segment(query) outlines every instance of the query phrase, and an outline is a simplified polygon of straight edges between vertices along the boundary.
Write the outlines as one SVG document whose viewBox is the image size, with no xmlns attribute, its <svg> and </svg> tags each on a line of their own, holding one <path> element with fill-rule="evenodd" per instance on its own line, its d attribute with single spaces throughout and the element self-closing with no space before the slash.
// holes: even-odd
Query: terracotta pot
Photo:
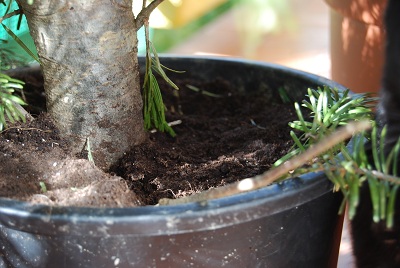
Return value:
<svg viewBox="0 0 400 268">
<path fill-rule="evenodd" d="M 376 92 L 380 90 L 382 68 L 383 64 L 385 33 L 384 35 L 383 19 L 384 11 L 386 4 L 386 0 L 325 0 L 330 7 L 330 39 L 331 51 L 332 79 L 340 83 L 349 88 L 354 92 Z"/>
<path fill-rule="evenodd" d="M 150 206 L 131 208 L 92 208 L 60 207 L 32 204 L 0 198 L 0 267 L 223 267 L 336 267 L 339 246 L 337 238 L 341 236 L 342 217 L 337 215 L 343 196 L 332 192 L 333 186 L 323 173 L 311 173 L 257 190 L 206 202 L 169 206 Z M 326 85 L 344 90 L 342 86 L 325 78 L 280 66 L 240 60 L 191 58 L 163 58 L 162 62 L 173 69 L 184 70 L 187 77 L 208 81 L 219 77 L 231 82 L 242 94 L 251 94 L 256 91 L 264 91 L 272 103 L 282 101 L 277 90 L 283 86 L 292 99 L 302 101 L 308 88 Z"/>
</svg>

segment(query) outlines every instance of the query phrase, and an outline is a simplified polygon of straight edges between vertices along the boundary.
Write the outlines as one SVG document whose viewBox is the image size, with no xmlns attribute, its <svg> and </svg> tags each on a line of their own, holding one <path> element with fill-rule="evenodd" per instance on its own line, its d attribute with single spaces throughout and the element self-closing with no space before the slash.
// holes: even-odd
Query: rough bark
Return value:
<svg viewBox="0 0 400 268">
<path fill-rule="evenodd" d="M 130 0 L 35 0 L 33 5 L 29 5 L 23 0 L 20 3 L 27 18 L 31 33 L 36 45 L 44 76 L 48 110 L 61 132 L 70 142 L 74 153 L 80 153 L 84 148 L 87 140 L 89 140 L 95 163 L 105 170 L 118 159 L 129 148 L 144 141 L 146 135 L 143 127 L 142 102 L 140 90 L 137 55 L 137 42 L 135 21 Z"/>
</svg>

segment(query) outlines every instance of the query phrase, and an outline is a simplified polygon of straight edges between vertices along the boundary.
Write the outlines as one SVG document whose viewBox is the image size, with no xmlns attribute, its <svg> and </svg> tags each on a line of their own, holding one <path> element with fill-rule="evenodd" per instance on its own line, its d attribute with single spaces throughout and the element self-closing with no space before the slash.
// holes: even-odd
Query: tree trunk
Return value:
<svg viewBox="0 0 400 268">
<path fill-rule="evenodd" d="M 131 146 L 142 143 L 146 137 L 143 125 L 142 104 L 137 56 L 137 40 L 135 22 L 130 0 L 35 0 L 32 6 L 27 4 L 25 0 L 20 1 L 27 19 L 31 33 L 36 45 L 44 76 L 48 111 L 53 118 L 62 135 L 68 140 L 74 153 L 79 153 L 85 148 L 86 142 L 90 143 L 91 151 L 96 165 L 106 169 L 122 156 Z"/>
</svg>

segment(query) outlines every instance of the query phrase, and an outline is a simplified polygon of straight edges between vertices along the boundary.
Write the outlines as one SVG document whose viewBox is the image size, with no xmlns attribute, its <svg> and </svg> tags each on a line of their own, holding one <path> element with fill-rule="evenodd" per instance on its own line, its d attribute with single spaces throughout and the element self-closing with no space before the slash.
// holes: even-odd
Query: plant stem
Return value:
<svg viewBox="0 0 400 268">
<path fill-rule="evenodd" d="M 19 10 L 16 10 L 10 13 L 6 14 L 2 17 L 0 17 L 0 23 L 1 23 L 5 20 L 15 15 L 17 15 L 22 14 L 22 10 L 18 9 Z"/>
<path fill-rule="evenodd" d="M 138 30 L 143 26 L 145 21 L 148 20 L 149 17 L 152 11 L 160 4 L 165 0 L 153 0 L 148 6 L 143 8 L 137 16 L 135 21 L 136 23 L 136 30 Z"/>
<path fill-rule="evenodd" d="M 286 174 L 291 171 L 303 165 L 314 158 L 320 155 L 334 146 L 346 140 L 355 134 L 369 129 L 371 125 L 369 121 L 359 121 L 350 123 L 339 129 L 332 134 L 324 138 L 319 142 L 301 154 L 296 156 L 273 169 L 269 170 L 264 173 L 253 178 L 249 178 L 218 188 L 213 188 L 203 192 L 179 199 L 161 199 L 159 202 L 160 205 L 172 205 L 183 204 L 193 202 L 206 202 L 207 200 L 220 198 L 229 196 L 252 190 L 255 190 L 267 186 Z"/>
<path fill-rule="evenodd" d="M 362 168 L 360 168 L 358 173 L 366 174 L 370 174 L 371 176 L 375 177 L 380 180 L 389 182 L 393 184 L 400 185 L 400 180 L 398 177 L 380 172 L 376 170 L 370 170 Z"/>
</svg>

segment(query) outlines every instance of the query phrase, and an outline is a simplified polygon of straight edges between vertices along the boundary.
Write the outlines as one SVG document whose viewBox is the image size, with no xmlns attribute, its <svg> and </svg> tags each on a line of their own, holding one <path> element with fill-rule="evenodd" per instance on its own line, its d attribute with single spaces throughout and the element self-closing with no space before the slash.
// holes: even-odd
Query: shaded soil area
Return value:
<svg viewBox="0 0 400 268">
<path fill-rule="evenodd" d="M 70 154 L 67 142 L 63 141 L 47 114 L 40 111 L 44 109 L 41 79 L 26 77 L 30 82 L 25 91 L 28 101 L 33 104 L 27 109 L 36 116 L 35 119 L 26 123 L 14 125 L 0 134 L 0 196 L 54 205 L 94 206 L 103 207 L 119 207 L 157 204 L 160 198 L 177 198 L 259 174 L 270 168 L 272 164 L 289 150 L 291 145 L 288 122 L 295 119 L 293 104 L 268 103 L 262 93 L 245 96 L 235 93 L 235 89 L 229 82 L 216 79 L 211 82 L 176 81 L 182 90 L 175 92 L 163 85 L 168 122 L 180 122 L 173 128 L 178 135 L 173 138 L 164 133 L 150 132 L 147 144 L 133 148 L 108 173 L 104 173 L 89 161 Z M 210 92 L 218 96 L 209 96 Z M 41 99 L 35 98 L 41 94 Z M 197 92 L 193 88 L 202 90 Z"/>
</svg>

